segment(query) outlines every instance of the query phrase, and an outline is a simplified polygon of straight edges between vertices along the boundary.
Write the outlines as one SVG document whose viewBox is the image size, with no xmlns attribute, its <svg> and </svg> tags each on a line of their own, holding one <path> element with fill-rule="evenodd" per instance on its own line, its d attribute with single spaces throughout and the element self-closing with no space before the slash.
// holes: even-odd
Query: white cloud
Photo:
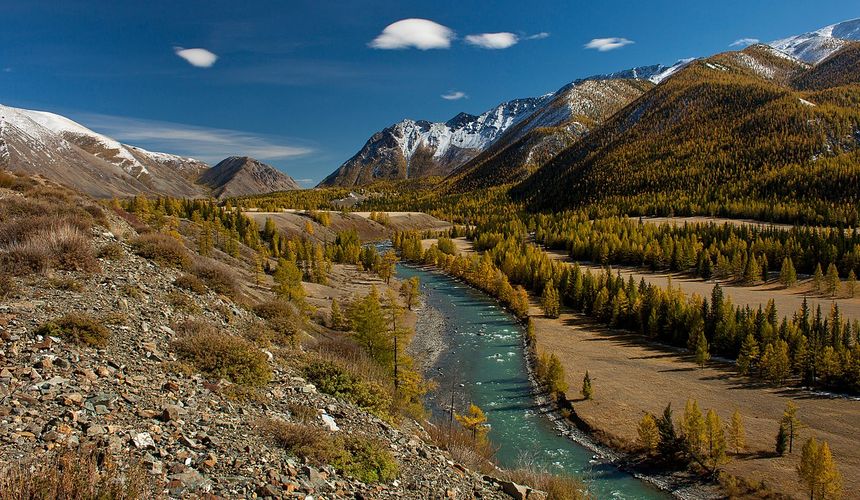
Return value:
<svg viewBox="0 0 860 500">
<path fill-rule="evenodd" d="M 755 38 L 742 38 L 737 40 L 736 40 L 729 45 L 732 47 L 744 47 L 756 44 L 760 42 L 760 40 Z"/>
<path fill-rule="evenodd" d="M 413 47 L 421 50 L 436 49 L 446 49 L 450 47 L 452 41 L 455 37 L 455 33 L 450 28 L 426 19 L 409 18 L 401 20 L 388 25 L 377 37 L 368 44 L 371 48 L 380 49 L 403 49 Z"/>
<path fill-rule="evenodd" d="M 151 150 L 194 157 L 212 164 L 232 155 L 249 156 L 263 160 L 283 159 L 306 155 L 314 152 L 313 148 L 296 140 L 254 134 L 236 130 L 204 127 L 167 122 L 97 114 L 82 114 L 79 121 L 92 129 L 121 141 Z"/>
<path fill-rule="evenodd" d="M 501 32 L 497 33 L 491 33 L 475 34 L 466 36 L 465 40 L 468 44 L 486 49 L 506 49 L 518 43 L 519 38 L 516 34 L 508 32 Z"/>
<path fill-rule="evenodd" d="M 200 67 L 207 68 L 212 66 L 217 61 L 218 56 L 208 50 L 201 48 L 197 48 L 185 49 L 181 47 L 173 47 L 176 55 L 187 61 L 190 64 L 196 67 Z"/>
<path fill-rule="evenodd" d="M 551 34 L 547 32 L 541 32 L 526 37 L 527 40 L 535 40 L 548 38 Z"/>
<path fill-rule="evenodd" d="M 464 92 L 460 91 L 452 91 L 441 95 L 440 97 L 446 100 L 458 100 L 463 99 L 469 97 Z"/>
<path fill-rule="evenodd" d="M 608 38 L 603 38 L 593 39 L 583 46 L 588 49 L 594 49 L 603 52 L 620 48 L 629 44 L 636 43 L 628 39 L 617 37 L 612 37 Z"/>
</svg>

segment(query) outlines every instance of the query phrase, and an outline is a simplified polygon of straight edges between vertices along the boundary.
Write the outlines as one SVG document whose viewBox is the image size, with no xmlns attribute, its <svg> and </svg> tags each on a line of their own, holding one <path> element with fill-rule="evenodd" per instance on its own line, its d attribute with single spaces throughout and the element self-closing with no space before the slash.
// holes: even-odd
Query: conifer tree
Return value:
<svg viewBox="0 0 860 500">
<path fill-rule="evenodd" d="M 480 407 L 472 403 L 470 405 L 468 413 L 464 415 L 455 414 L 455 418 L 463 427 L 465 429 L 471 433 L 474 441 L 477 442 L 483 442 L 484 439 L 488 430 L 486 425 L 487 419 L 486 415 Z"/>
<path fill-rule="evenodd" d="M 276 294 L 290 301 L 296 302 L 300 302 L 304 299 L 305 293 L 302 284 L 302 273 L 293 261 L 288 260 L 281 258 L 273 277 L 275 282 L 273 290 Z"/>
<path fill-rule="evenodd" d="M 798 407 L 791 401 L 788 401 L 781 420 L 781 426 L 784 428 L 788 442 L 788 450 L 790 454 L 793 450 L 793 441 L 799 437 L 799 432 L 804 426 L 797 416 Z"/>
<path fill-rule="evenodd" d="M 848 275 L 846 285 L 846 293 L 849 298 L 854 298 L 856 294 L 857 290 L 857 277 L 855 271 L 851 269 Z"/>
<path fill-rule="evenodd" d="M 780 283 L 784 285 L 787 288 L 791 288 L 795 285 L 797 281 L 797 277 L 795 269 L 791 257 L 785 257 L 783 261 L 782 266 L 780 272 Z"/>
<path fill-rule="evenodd" d="M 696 344 L 696 363 L 701 367 L 699 368 L 704 368 L 710 358 L 709 346 L 707 340 L 705 336 L 704 329 L 699 330 L 698 338 Z"/>
<path fill-rule="evenodd" d="M 731 445 L 734 450 L 735 454 L 739 454 L 746 447 L 745 436 L 745 431 L 742 418 L 740 411 L 736 409 L 733 414 L 729 428 L 729 440 Z"/>
<path fill-rule="evenodd" d="M 784 455 L 788 445 L 788 435 L 785 427 L 781 422 L 779 428 L 776 438 L 775 447 L 775 452 L 780 456 Z"/>
<path fill-rule="evenodd" d="M 813 281 L 812 279 L 814 293 L 821 293 L 824 285 L 824 277 L 822 269 L 820 263 L 818 263 L 813 274 Z"/>
<path fill-rule="evenodd" d="M 651 414 L 646 412 L 640 421 L 637 430 L 640 444 L 648 454 L 653 454 L 657 449 L 660 443 L 660 437 L 656 422 L 654 418 Z"/>
<path fill-rule="evenodd" d="M 541 299 L 541 304 L 545 315 L 550 318 L 558 318 L 560 310 L 560 302 L 558 292 L 552 280 L 549 280 L 544 287 Z"/>
<path fill-rule="evenodd" d="M 823 500 L 830 499 L 837 499 L 842 497 L 842 479 L 833 459 L 829 446 L 826 442 L 818 443 L 814 437 L 810 437 L 803 446 L 800 461 L 797 467 L 797 472 L 801 482 L 809 493 L 811 500 L 819 499 Z"/>
<path fill-rule="evenodd" d="M 340 330 L 344 329 L 345 319 L 339 303 L 336 298 L 333 298 L 331 304 L 331 311 L 330 318 L 331 328 L 335 330 Z"/>
<path fill-rule="evenodd" d="M 836 296 L 839 290 L 841 283 L 839 276 L 838 271 L 835 265 L 832 262 L 828 267 L 827 274 L 825 279 L 826 291 L 829 296 L 834 297 Z"/>
<path fill-rule="evenodd" d="M 583 381 L 581 392 L 582 396 L 587 400 L 593 399 L 594 392 L 593 391 L 592 382 L 588 371 L 587 370 L 584 376 Z"/>
<path fill-rule="evenodd" d="M 712 474 L 716 475 L 719 466 L 729 461 L 726 454 L 726 439 L 724 429 L 720 418 L 713 409 L 709 409 L 705 418 L 705 430 L 704 434 L 705 438 L 704 446 L 705 450 L 705 461 Z"/>
<path fill-rule="evenodd" d="M 747 375 L 751 373 L 759 359 L 759 348 L 758 343 L 752 333 L 749 332 L 742 343 L 740 352 L 737 358 L 737 364 L 739 372 L 743 375 Z"/>
<path fill-rule="evenodd" d="M 677 451 L 678 447 L 678 438 L 675 430 L 673 418 L 673 412 L 671 406 L 671 402 L 665 407 L 661 416 L 657 421 L 657 426 L 660 438 L 659 441 L 659 449 L 661 454 L 667 457 Z"/>
<path fill-rule="evenodd" d="M 705 423 L 703 417 L 696 400 L 692 399 L 688 399 L 686 403 L 683 418 L 681 422 L 681 430 L 686 448 L 689 453 L 696 457 L 700 455 L 705 441 Z"/>
<path fill-rule="evenodd" d="M 403 297 L 407 307 L 410 311 L 418 302 L 418 298 L 420 295 L 420 284 L 418 276 L 414 276 L 403 282 L 400 289 L 401 296 Z"/>
</svg>

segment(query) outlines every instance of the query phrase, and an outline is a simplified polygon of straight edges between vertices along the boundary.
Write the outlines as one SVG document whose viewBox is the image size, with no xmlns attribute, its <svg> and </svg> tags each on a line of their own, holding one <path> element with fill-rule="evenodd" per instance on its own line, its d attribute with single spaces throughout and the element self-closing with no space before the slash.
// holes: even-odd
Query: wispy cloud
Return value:
<svg viewBox="0 0 860 500">
<path fill-rule="evenodd" d="M 465 42 L 471 45 L 486 49 L 506 49 L 518 43 L 519 38 L 516 34 L 508 32 L 500 32 L 496 33 L 471 34 L 465 37 Z"/>
<path fill-rule="evenodd" d="M 468 97 L 467 94 L 461 91 L 451 91 L 447 93 L 440 96 L 442 99 L 449 100 L 458 100 L 463 99 Z"/>
<path fill-rule="evenodd" d="M 530 40 L 536 40 L 548 38 L 551 34 L 547 32 L 541 32 L 532 35 L 526 36 L 525 39 Z"/>
<path fill-rule="evenodd" d="M 303 178 L 301 179 L 294 179 L 296 182 L 305 187 L 311 187 L 315 185 L 316 184 L 315 179 L 311 178 Z"/>
<path fill-rule="evenodd" d="M 744 47 L 756 44 L 760 42 L 760 40 L 756 38 L 742 38 L 737 40 L 736 40 L 730 44 L 730 47 Z"/>
<path fill-rule="evenodd" d="M 432 21 L 424 19 L 411 18 L 401 20 L 389 25 L 372 41 L 367 45 L 376 49 L 397 49 L 416 48 L 422 50 L 450 48 L 451 42 L 456 36 L 452 29 Z"/>
<path fill-rule="evenodd" d="M 209 68 L 217 61 L 218 56 L 206 49 L 200 48 L 195 48 L 185 49 L 181 47 L 173 47 L 176 55 L 187 61 L 190 64 L 196 67 Z"/>
<path fill-rule="evenodd" d="M 244 155 L 263 160 L 272 160 L 298 157 L 312 153 L 314 149 L 304 141 L 255 134 L 236 130 L 204 127 L 168 122 L 98 114 L 82 114 L 79 121 L 92 129 L 121 141 L 152 150 L 193 157 L 213 164 L 228 156 L 237 155 Z"/>
<path fill-rule="evenodd" d="M 623 47 L 629 44 L 636 43 L 631 40 L 619 37 L 612 37 L 608 38 L 602 38 L 592 39 L 591 41 L 584 45 L 584 48 L 597 50 L 601 52 L 609 51 Z"/>
</svg>

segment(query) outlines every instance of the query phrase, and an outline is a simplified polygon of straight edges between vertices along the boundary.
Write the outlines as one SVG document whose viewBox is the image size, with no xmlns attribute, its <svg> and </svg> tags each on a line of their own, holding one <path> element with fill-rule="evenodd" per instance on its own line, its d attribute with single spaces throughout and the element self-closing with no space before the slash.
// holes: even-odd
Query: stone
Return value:
<svg viewBox="0 0 860 500">
<path fill-rule="evenodd" d="M 86 433 L 87 437 L 96 437 L 106 434 L 107 430 L 104 426 L 100 425 L 91 425 L 87 428 Z"/>
<path fill-rule="evenodd" d="M 153 449 L 156 447 L 153 439 L 149 432 L 142 432 L 134 435 L 133 440 L 134 445 L 138 448 L 145 449 Z"/>
<path fill-rule="evenodd" d="M 321 418 L 326 425 L 330 431 L 335 432 L 340 430 L 334 418 L 324 412 L 322 415 L 321 413 Z"/>
<path fill-rule="evenodd" d="M 185 409 L 177 405 L 166 405 L 163 409 L 160 417 L 162 421 L 169 422 L 178 420 L 182 415 L 186 413 Z"/>
<path fill-rule="evenodd" d="M 516 500 L 526 500 L 528 496 L 529 488 L 511 481 L 499 481 L 499 485 L 501 486 L 503 492 L 507 494 Z"/>
</svg>

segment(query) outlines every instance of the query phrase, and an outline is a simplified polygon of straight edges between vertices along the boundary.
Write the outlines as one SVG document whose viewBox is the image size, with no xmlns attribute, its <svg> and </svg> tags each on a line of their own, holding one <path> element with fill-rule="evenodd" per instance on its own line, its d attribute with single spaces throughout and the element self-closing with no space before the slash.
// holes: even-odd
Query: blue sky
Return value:
<svg viewBox="0 0 860 500">
<path fill-rule="evenodd" d="M 125 142 L 150 149 L 195 156 L 210 162 L 231 154 L 252 154 L 311 186 L 355 153 L 372 133 L 406 117 L 443 122 L 461 111 L 477 114 L 505 100 L 551 92 L 578 77 L 730 50 L 731 43 L 744 37 L 768 41 L 860 16 L 857 1 L 719 1 L 578 2 L 572 1 L 345 1 L 331 2 L 309 1 L 82 1 L 0 0 L 0 104 L 58 112 Z M 403 19 L 425 19 L 437 24 L 407 23 L 385 28 Z"/>
</svg>

